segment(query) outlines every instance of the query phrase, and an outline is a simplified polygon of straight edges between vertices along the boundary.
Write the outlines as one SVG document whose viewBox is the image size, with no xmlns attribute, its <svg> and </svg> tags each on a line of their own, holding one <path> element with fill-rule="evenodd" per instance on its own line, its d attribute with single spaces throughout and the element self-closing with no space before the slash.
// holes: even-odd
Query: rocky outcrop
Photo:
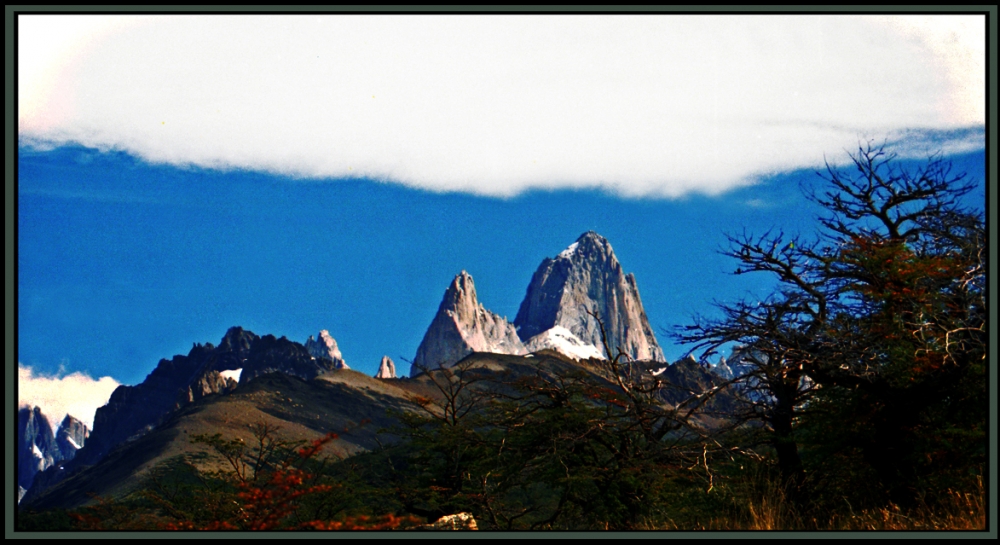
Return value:
<svg viewBox="0 0 1000 545">
<path fill-rule="evenodd" d="M 60 425 L 55 435 L 55 442 L 62 456 L 62 460 L 70 460 L 74 458 L 77 451 L 85 445 L 86 441 L 90 434 L 90 431 L 85 424 L 71 415 L 67 414 Z"/>
<path fill-rule="evenodd" d="M 730 389 L 715 391 L 726 382 L 722 378 L 706 369 L 691 355 L 652 373 L 662 381 L 658 394 L 663 401 L 675 405 L 688 401 L 692 396 L 699 396 L 711 391 L 715 393 L 700 402 L 705 414 L 731 414 L 735 409 L 737 402 L 734 392 Z"/>
<path fill-rule="evenodd" d="M 189 385 L 181 391 L 177 403 L 178 406 L 182 406 L 200 399 L 209 395 L 230 391 L 236 388 L 238 381 L 231 378 L 224 377 L 218 370 L 209 370 L 199 376 Z"/>
<path fill-rule="evenodd" d="M 658 344 L 642 305 L 634 276 L 624 273 L 608 241 L 593 231 L 584 234 L 555 258 L 546 258 L 535 272 L 514 322 L 519 336 L 531 349 L 551 348 L 577 358 L 590 351 L 585 347 L 592 347 L 602 356 L 606 356 L 598 322 L 588 311 L 596 314 L 603 321 L 612 351 L 620 350 L 633 359 L 663 361 L 664 355 Z M 563 328 L 551 333 L 552 328 Z"/>
<path fill-rule="evenodd" d="M 411 378 L 424 370 L 450 366 L 474 351 L 518 355 L 527 353 L 513 326 L 505 319 L 485 309 L 478 301 L 473 279 L 466 271 L 462 271 L 453 281 L 446 291 L 437 313 L 418 348 L 410 374 Z"/>
<path fill-rule="evenodd" d="M 735 377 L 731 368 L 727 363 L 725 356 L 720 356 L 720 360 L 716 365 L 711 368 L 711 371 L 723 379 L 729 380 Z"/>
<path fill-rule="evenodd" d="M 45 475 L 54 471 L 60 471 L 63 463 L 73 460 L 78 450 L 84 446 L 90 433 L 86 425 L 71 415 L 67 415 L 54 433 L 48 420 L 39 407 L 21 407 L 18 413 L 18 474 L 19 502 L 31 487 Z"/>
<path fill-rule="evenodd" d="M 393 360 L 386 355 L 382 359 L 378 371 L 373 377 L 381 379 L 393 379 L 397 378 L 395 366 Z"/>
<path fill-rule="evenodd" d="M 56 443 L 55 436 L 48 420 L 39 407 L 21 407 L 18 412 L 18 434 L 17 477 L 18 485 L 25 490 L 29 490 L 38 473 L 52 466 L 62 459 L 62 454 Z"/>
<path fill-rule="evenodd" d="M 339 369 L 349 369 L 343 358 L 335 339 L 331 336 L 327 330 L 320 330 L 317 340 L 310 336 L 305 344 L 305 348 L 311 356 L 318 358 L 325 358 L 331 360 L 334 364 L 334 368 Z"/>
<path fill-rule="evenodd" d="M 329 358 L 312 356 L 306 348 L 301 344 L 291 341 L 284 337 L 276 338 L 272 335 L 265 335 L 254 342 L 241 373 L 240 382 L 245 383 L 258 376 L 275 372 L 279 372 L 308 380 L 328 371 L 339 368 L 337 362 Z"/>
</svg>

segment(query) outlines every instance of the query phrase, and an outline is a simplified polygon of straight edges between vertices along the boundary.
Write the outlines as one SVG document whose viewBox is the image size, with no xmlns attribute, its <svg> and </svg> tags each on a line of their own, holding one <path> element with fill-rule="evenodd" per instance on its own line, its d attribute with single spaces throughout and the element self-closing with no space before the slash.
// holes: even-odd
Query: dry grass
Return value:
<svg viewBox="0 0 1000 545">
<path fill-rule="evenodd" d="M 882 508 L 855 511 L 845 506 L 845 511 L 817 516 L 803 516 L 786 499 L 784 491 L 771 480 L 755 479 L 753 499 L 734 500 L 734 508 L 731 513 L 714 517 L 708 520 L 685 524 L 672 521 L 662 524 L 651 525 L 645 529 L 668 530 L 795 530 L 818 531 L 861 531 L 865 530 L 904 531 L 926 530 L 945 531 L 967 530 L 985 531 L 987 518 L 986 493 L 981 477 L 976 487 L 970 492 L 949 491 L 938 501 L 923 501 L 914 508 L 905 511 L 893 503 Z"/>
<path fill-rule="evenodd" d="M 846 513 L 832 513 L 825 517 L 803 517 L 785 498 L 784 491 L 772 484 L 743 508 L 744 515 L 728 519 L 722 518 L 711 521 L 706 529 L 753 530 L 890 530 L 902 531 L 923 530 L 986 530 L 986 494 L 981 478 L 972 492 L 946 491 L 946 497 L 936 501 L 923 501 L 916 507 L 904 510 L 893 503 L 881 508 L 855 511 L 848 508 Z"/>
<path fill-rule="evenodd" d="M 970 492 L 947 491 L 945 498 L 933 505 L 923 502 L 915 508 L 905 512 L 895 505 L 875 510 L 866 511 L 830 521 L 830 529 L 859 530 L 986 530 L 986 512 L 985 491 L 980 478 L 977 490 Z"/>
</svg>

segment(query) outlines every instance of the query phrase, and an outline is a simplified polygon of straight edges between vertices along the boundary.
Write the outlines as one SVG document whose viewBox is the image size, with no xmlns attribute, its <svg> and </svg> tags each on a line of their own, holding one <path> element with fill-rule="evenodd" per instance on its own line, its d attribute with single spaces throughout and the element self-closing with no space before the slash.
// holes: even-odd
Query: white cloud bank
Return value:
<svg viewBox="0 0 1000 545">
<path fill-rule="evenodd" d="M 111 377 L 106 376 L 96 380 L 81 372 L 75 372 L 62 376 L 46 376 L 35 374 L 32 369 L 19 363 L 18 368 L 18 398 L 19 406 L 38 406 L 49 419 L 54 431 L 69 413 L 92 429 L 96 409 L 106 404 L 111 394 L 120 384 Z"/>
<path fill-rule="evenodd" d="M 219 168 L 255 169 L 306 177 L 369 176 L 432 190 L 507 196 L 532 188 L 601 187 L 627 195 L 676 196 L 693 190 L 715 194 L 769 172 L 822 165 L 823 155 L 838 160 L 862 138 L 904 138 L 907 130 L 952 130 L 985 125 L 985 17 L 980 15 L 898 16 L 655 16 L 430 16 L 291 15 L 259 16 L 19 16 L 19 135 L 22 145 L 56 145 L 69 142 L 127 151 L 151 161 Z M 950 144 L 950 149 L 983 148 L 982 138 Z"/>
</svg>

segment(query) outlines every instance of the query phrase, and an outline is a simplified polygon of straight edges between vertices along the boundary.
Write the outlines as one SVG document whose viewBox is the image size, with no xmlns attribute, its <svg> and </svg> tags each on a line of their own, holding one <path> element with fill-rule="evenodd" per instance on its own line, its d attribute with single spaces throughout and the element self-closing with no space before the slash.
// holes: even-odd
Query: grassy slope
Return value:
<svg viewBox="0 0 1000 545">
<path fill-rule="evenodd" d="M 224 439 L 241 438 L 252 440 L 249 425 L 260 422 L 279 427 L 276 437 L 289 441 L 310 441 L 332 431 L 339 434 L 326 451 L 348 456 L 377 447 L 376 434 L 383 445 L 396 439 L 383 431 L 396 423 L 393 412 L 421 410 L 412 400 L 416 396 L 440 399 L 440 393 L 427 375 L 391 380 L 376 379 L 352 370 L 335 370 L 309 381 L 278 373 L 262 376 L 240 386 L 230 394 L 209 396 L 179 410 L 158 427 L 137 440 L 119 446 L 100 462 L 59 483 L 25 507 L 32 509 L 73 508 L 93 502 L 94 496 L 121 497 L 139 488 L 152 467 L 182 456 L 194 456 L 202 469 L 221 468 L 222 460 L 204 444 L 192 444 L 189 438 L 201 434 L 222 434 Z M 473 374 L 488 378 L 492 388 L 498 387 L 494 380 L 510 380 L 521 377 L 546 376 L 593 368 L 586 362 L 575 362 L 548 350 L 530 357 L 477 353 L 465 360 Z"/>
</svg>

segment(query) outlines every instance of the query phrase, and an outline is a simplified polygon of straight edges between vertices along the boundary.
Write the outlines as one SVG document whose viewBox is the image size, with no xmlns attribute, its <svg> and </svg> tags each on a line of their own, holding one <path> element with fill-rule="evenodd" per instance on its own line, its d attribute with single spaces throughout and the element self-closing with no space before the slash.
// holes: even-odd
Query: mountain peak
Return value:
<svg viewBox="0 0 1000 545">
<path fill-rule="evenodd" d="M 566 259 L 571 259 L 602 258 L 606 259 L 614 256 L 613 250 L 607 239 L 594 231 L 587 231 L 581 235 L 571 244 L 556 256 L 555 260 Z"/>
<path fill-rule="evenodd" d="M 82 423 L 76 418 L 70 414 L 66 414 L 60 426 L 61 428 L 65 428 L 73 426 L 81 425 Z"/>
<path fill-rule="evenodd" d="M 603 245 L 607 245 L 608 243 L 607 239 L 596 232 L 592 230 L 588 230 L 579 236 L 576 242 L 590 241 L 599 244 Z"/>
<path fill-rule="evenodd" d="M 333 361 L 337 369 L 349 369 L 335 340 L 328 330 L 322 329 L 318 334 L 316 340 L 310 335 L 304 346 L 309 354 L 315 358 L 325 358 Z"/>
<path fill-rule="evenodd" d="M 67 414 L 58 428 L 55 435 L 56 444 L 62 454 L 63 460 L 71 460 L 75 455 L 76 451 L 83 447 L 90 433 L 86 425 L 71 415 Z"/>
<path fill-rule="evenodd" d="M 467 271 L 462 270 L 453 280 L 446 291 L 440 308 L 458 309 L 463 306 L 467 306 L 467 302 L 473 302 L 475 307 L 478 303 L 475 285 L 472 277 Z"/>
<path fill-rule="evenodd" d="M 430 369 L 450 366 L 473 351 L 513 354 L 524 354 L 525 350 L 513 326 L 505 319 L 487 310 L 479 303 L 473 279 L 469 273 L 463 270 L 453 280 L 447 289 L 438 310 L 419 347 L 412 366 L 410 376 L 419 374 L 422 368 Z"/>
<path fill-rule="evenodd" d="M 382 358 L 377 374 L 376 372 L 375 378 L 384 379 L 393 379 L 397 378 L 394 361 L 386 355 Z"/>
<path fill-rule="evenodd" d="M 219 348 L 225 351 L 244 352 L 248 350 L 257 336 L 251 332 L 245 330 L 239 326 L 234 326 L 229 328 L 220 342 Z"/>
<path fill-rule="evenodd" d="M 608 240 L 593 231 L 586 231 L 572 244 L 554 258 L 545 259 L 534 274 L 514 322 L 520 337 L 530 350 L 561 347 L 553 345 L 555 339 L 574 341 L 567 345 L 579 346 L 575 353 L 588 345 L 604 356 L 604 351 L 598 323 L 590 313 L 596 314 L 604 323 L 612 350 L 620 349 L 634 359 L 663 361 L 663 356 L 641 304 L 634 276 L 624 273 Z M 557 326 L 563 328 L 558 335 L 543 335 Z"/>
<path fill-rule="evenodd" d="M 52 428 L 47 418 L 38 406 L 20 406 L 18 413 L 18 478 L 18 485 L 24 490 L 28 490 L 31 486 L 37 473 L 46 469 L 62 459 L 62 455 L 56 443 Z"/>
</svg>

